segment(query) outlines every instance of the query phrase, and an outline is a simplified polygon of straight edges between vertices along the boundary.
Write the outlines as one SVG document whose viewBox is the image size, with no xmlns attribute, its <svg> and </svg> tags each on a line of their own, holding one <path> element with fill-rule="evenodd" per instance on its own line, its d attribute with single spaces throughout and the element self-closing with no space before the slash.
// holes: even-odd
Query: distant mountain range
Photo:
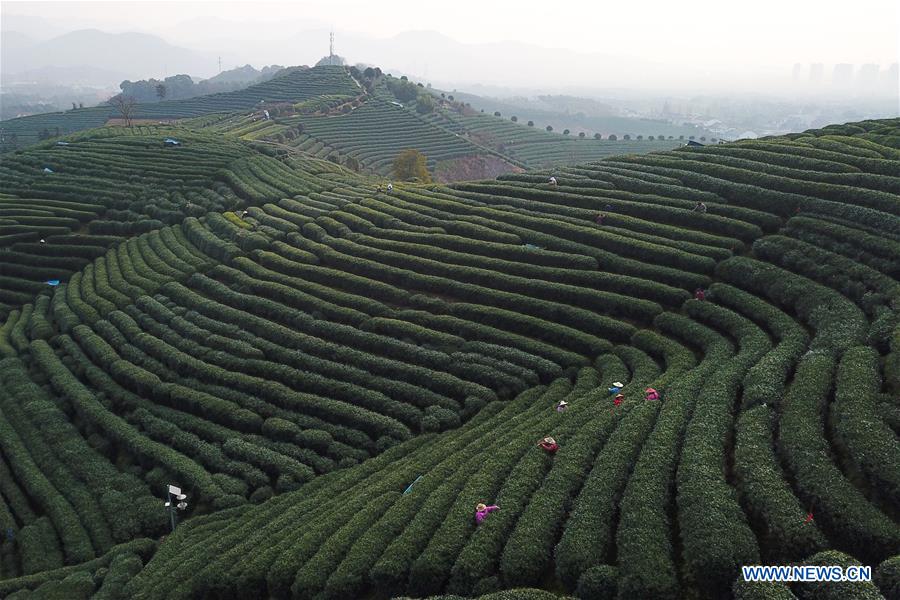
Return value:
<svg viewBox="0 0 900 600">
<path fill-rule="evenodd" d="M 2 70 L 4 83 L 47 67 L 81 68 L 86 65 L 115 73 L 118 79 L 160 78 L 177 73 L 189 73 L 193 78 L 215 76 L 220 55 L 226 68 L 246 64 L 313 64 L 328 53 L 329 29 L 310 21 L 284 21 L 263 29 L 259 23 L 238 23 L 218 18 L 171 23 L 165 31 L 110 33 L 91 28 L 46 37 L 45 32 L 57 32 L 61 23 L 49 20 L 45 29 L 39 21 L 4 17 L 2 41 Z M 682 68 L 677 79 L 669 67 L 649 61 L 622 56 L 590 54 L 511 41 L 471 44 L 458 41 L 435 31 L 409 31 L 383 39 L 357 33 L 336 31 L 335 50 L 351 64 L 362 62 L 381 66 L 386 72 L 403 73 L 445 88 L 469 86 L 487 81 L 496 86 L 526 87 L 556 93 L 589 86 L 595 90 L 629 87 L 640 89 L 688 87 L 684 78 L 689 67 Z M 709 79 L 716 74 L 693 73 L 692 80 Z"/>
<path fill-rule="evenodd" d="M 186 72 L 208 78 L 217 72 L 216 57 L 168 43 L 160 37 L 144 33 L 110 33 L 94 29 L 69 32 L 46 40 L 38 40 L 17 31 L 3 31 L 0 43 L 0 72 L 5 85 L 19 81 L 31 81 L 43 77 L 51 77 L 56 84 L 62 79 L 78 84 L 83 78 L 95 84 L 117 83 L 125 78 L 138 79 Z"/>
</svg>

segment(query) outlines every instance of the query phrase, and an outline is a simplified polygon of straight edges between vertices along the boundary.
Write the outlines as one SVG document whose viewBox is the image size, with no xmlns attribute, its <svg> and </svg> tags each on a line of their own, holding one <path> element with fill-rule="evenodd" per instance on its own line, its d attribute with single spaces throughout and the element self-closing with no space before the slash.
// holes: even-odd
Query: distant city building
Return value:
<svg viewBox="0 0 900 600">
<path fill-rule="evenodd" d="M 881 88 L 886 95 L 896 98 L 900 95 L 900 65 L 895 62 L 889 66 L 886 70 L 881 72 Z"/>
<path fill-rule="evenodd" d="M 664 102 L 664 105 L 661 114 L 662 117 L 666 118 L 671 117 L 673 113 L 672 112 L 669 100 L 667 98 Z"/>
<path fill-rule="evenodd" d="M 854 65 L 846 63 L 842 63 L 834 65 L 831 83 L 833 88 L 837 91 L 848 92 L 853 88 L 853 75 Z"/>
<path fill-rule="evenodd" d="M 879 82 L 879 64 L 863 64 L 858 71 L 856 87 L 858 92 L 865 94 L 871 94 L 877 90 Z"/>
<path fill-rule="evenodd" d="M 810 84 L 815 85 L 819 85 L 823 82 L 824 76 L 824 65 L 821 63 L 811 63 L 809 71 L 809 80 Z"/>
<path fill-rule="evenodd" d="M 804 71 L 804 66 L 800 63 L 795 63 L 793 67 L 792 74 L 792 79 L 795 84 L 801 83 L 803 77 Z"/>
</svg>

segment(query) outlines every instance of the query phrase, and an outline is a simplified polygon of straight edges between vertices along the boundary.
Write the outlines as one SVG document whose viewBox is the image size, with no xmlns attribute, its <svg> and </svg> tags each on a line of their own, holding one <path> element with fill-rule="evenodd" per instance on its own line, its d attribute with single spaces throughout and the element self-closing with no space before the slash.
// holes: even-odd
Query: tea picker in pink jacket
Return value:
<svg viewBox="0 0 900 600">
<path fill-rule="evenodd" d="M 489 513 L 499 510 L 499 506 L 493 505 L 488 506 L 483 503 L 476 504 L 476 510 L 475 517 L 477 526 L 481 524 Z"/>
</svg>

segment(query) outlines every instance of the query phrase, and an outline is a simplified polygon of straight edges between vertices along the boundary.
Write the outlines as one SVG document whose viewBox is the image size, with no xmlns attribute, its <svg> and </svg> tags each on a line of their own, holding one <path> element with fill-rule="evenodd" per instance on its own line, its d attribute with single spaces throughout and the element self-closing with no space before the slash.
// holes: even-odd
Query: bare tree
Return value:
<svg viewBox="0 0 900 600">
<path fill-rule="evenodd" d="M 126 126 L 132 126 L 133 118 L 137 102 L 134 96 L 127 96 L 120 94 L 110 99 L 110 104 L 117 109 L 125 122 Z"/>
</svg>

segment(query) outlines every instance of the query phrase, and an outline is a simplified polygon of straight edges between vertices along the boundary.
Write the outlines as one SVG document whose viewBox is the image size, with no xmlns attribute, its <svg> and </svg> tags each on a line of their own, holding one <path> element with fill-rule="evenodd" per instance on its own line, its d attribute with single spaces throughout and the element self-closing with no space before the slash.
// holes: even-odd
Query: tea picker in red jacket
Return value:
<svg viewBox="0 0 900 600">
<path fill-rule="evenodd" d="M 540 448 L 551 454 L 555 453 L 559 449 L 559 445 L 553 437 L 547 436 L 541 440 L 538 444 Z"/>
</svg>

